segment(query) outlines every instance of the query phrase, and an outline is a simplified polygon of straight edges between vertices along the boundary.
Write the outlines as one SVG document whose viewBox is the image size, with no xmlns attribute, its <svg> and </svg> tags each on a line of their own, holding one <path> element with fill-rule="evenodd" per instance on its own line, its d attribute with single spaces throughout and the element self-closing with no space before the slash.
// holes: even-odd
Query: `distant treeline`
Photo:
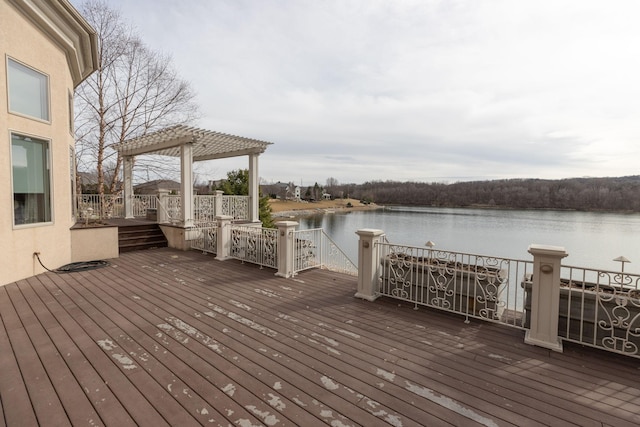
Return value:
<svg viewBox="0 0 640 427">
<path fill-rule="evenodd" d="M 384 181 L 375 181 L 358 184 L 337 185 L 327 189 L 335 197 L 350 197 L 382 204 L 459 207 L 485 206 L 502 208 L 591 210 L 640 212 L 640 175 L 614 178 L 576 178 L 557 180 L 529 179 L 517 179 L 486 181 L 460 182 L 451 184 Z"/>
</svg>

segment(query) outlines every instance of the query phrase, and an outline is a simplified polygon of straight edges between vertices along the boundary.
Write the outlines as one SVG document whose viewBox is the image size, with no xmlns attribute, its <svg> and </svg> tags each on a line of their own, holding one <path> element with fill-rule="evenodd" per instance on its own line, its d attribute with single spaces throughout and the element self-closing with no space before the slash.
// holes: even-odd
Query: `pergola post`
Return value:
<svg viewBox="0 0 640 427">
<path fill-rule="evenodd" d="M 194 210 L 193 177 L 193 161 L 202 161 L 244 156 L 249 156 L 249 205 L 246 219 L 252 222 L 259 223 L 259 188 L 258 157 L 271 143 L 263 141 L 195 128 L 184 125 L 176 125 L 126 141 L 117 148 L 122 157 L 152 154 L 180 157 L 181 169 L 181 191 L 183 227 L 188 228 L 192 227 L 195 219 Z"/>
<path fill-rule="evenodd" d="M 259 222 L 259 186 L 258 163 L 259 154 L 249 154 L 249 180 L 248 185 L 249 189 L 249 221 L 254 222 Z"/>
<path fill-rule="evenodd" d="M 190 143 L 181 144 L 181 191 L 182 201 L 181 208 L 183 221 L 183 225 L 185 228 L 193 226 L 193 206 L 194 202 L 193 189 L 193 145 Z"/>
<path fill-rule="evenodd" d="M 132 175 L 134 159 L 132 156 L 124 156 L 123 161 L 124 198 L 125 218 L 130 219 L 134 218 L 133 211 L 133 190 Z"/>
</svg>

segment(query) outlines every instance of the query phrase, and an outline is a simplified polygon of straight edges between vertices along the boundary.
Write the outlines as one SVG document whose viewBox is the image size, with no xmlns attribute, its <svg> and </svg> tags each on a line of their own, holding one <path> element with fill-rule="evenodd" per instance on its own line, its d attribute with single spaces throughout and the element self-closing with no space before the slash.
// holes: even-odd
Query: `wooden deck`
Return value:
<svg viewBox="0 0 640 427">
<path fill-rule="evenodd" d="M 79 273 L 41 275 L 0 288 L 0 426 L 65 425 L 128 425 L 297 426 L 419 426 L 536 426 L 640 426 L 640 361 L 565 343 L 565 352 L 560 354 L 523 344 L 523 331 L 481 322 L 463 323 L 463 318 L 383 299 L 372 303 L 354 298 L 356 278 L 319 270 L 306 271 L 293 279 L 276 278 L 275 271 L 233 261 L 220 262 L 199 253 L 161 249 L 123 254 L 108 267 Z"/>
</svg>

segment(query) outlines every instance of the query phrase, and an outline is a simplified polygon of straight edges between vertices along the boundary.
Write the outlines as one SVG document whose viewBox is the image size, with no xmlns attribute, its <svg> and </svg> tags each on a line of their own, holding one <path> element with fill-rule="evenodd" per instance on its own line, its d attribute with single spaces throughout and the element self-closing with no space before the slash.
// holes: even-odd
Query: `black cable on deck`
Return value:
<svg viewBox="0 0 640 427">
<path fill-rule="evenodd" d="M 101 268 L 109 265 L 108 261 L 100 260 L 78 262 L 67 264 L 55 270 L 52 270 L 46 267 L 42 262 L 39 256 L 39 253 L 35 252 L 34 254 L 37 258 L 41 266 L 46 270 L 50 272 L 58 274 L 67 273 L 78 272 Z"/>
</svg>

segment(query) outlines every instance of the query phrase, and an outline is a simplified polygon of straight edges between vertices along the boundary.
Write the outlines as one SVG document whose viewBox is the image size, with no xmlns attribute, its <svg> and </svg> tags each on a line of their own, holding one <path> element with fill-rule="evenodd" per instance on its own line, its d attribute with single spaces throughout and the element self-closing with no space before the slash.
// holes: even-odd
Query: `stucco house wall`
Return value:
<svg viewBox="0 0 640 427">
<path fill-rule="evenodd" d="M 74 88 L 95 69 L 96 36 L 93 30 L 66 0 L 0 0 L 0 52 L 2 60 L 0 67 L 0 175 L 0 286 L 44 271 L 32 254 L 39 251 L 42 261 L 50 268 L 56 268 L 72 261 L 70 228 L 75 224 L 73 208 L 73 156 L 74 142 L 71 105 Z M 12 156 L 12 133 L 48 142 L 51 204 L 51 221 L 28 224 L 14 224 L 14 210 Z M 43 120 L 9 111 L 8 80 L 8 60 L 18 62 L 48 77 L 49 119 Z"/>
</svg>

